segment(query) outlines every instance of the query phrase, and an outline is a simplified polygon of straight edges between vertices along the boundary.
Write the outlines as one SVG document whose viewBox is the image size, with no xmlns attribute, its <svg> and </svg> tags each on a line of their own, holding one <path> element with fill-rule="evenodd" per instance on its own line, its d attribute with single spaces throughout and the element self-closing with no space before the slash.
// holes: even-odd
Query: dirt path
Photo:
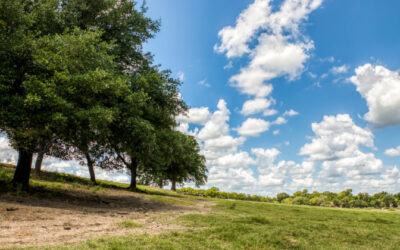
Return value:
<svg viewBox="0 0 400 250">
<path fill-rule="evenodd" d="M 134 193 L 122 190 L 108 190 L 99 192 L 94 195 L 88 191 L 80 190 L 79 192 L 71 193 L 66 197 L 56 200 L 31 197 L 18 197 L 5 194 L 0 197 L 0 247 L 53 245 L 69 242 L 83 241 L 87 239 L 107 235 L 123 235 L 129 233 L 146 233 L 154 234 L 171 230 L 182 230 L 186 228 L 172 223 L 173 219 L 187 213 L 207 213 L 213 204 L 206 201 L 198 201 L 192 206 L 184 206 L 172 205 L 155 201 Z M 134 228 L 123 228 L 120 223 L 128 220 L 144 225 Z"/>
</svg>

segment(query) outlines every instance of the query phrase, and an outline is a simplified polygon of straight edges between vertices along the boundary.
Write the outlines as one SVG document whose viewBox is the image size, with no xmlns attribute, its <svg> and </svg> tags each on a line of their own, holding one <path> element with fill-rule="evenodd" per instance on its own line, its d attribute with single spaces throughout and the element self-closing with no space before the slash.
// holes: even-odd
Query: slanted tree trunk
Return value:
<svg viewBox="0 0 400 250">
<path fill-rule="evenodd" d="M 42 151 L 38 153 L 35 164 L 35 174 L 36 176 L 40 176 L 41 172 L 42 160 L 43 162 L 44 156 L 44 152 Z"/>
<path fill-rule="evenodd" d="M 29 182 L 33 157 L 33 153 L 24 149 L 19 149 L 18 153 L 19 153 L 17 165 L 12 182 L 13 186 L 16 186 L 17 184 L 21 184 L 23 189 L 28 190 L 29 188 Z"/>
<path fill-rule="evenodd" d="M 175 180 L 171 180 L 171 189 L 172 191 L 176 191 L 176 181 Z"/>
<path fill-rule="evenodd" d="M 135 159 L 132 159 L 130 167 L 131 176 L 131 180 L 129 190 L 136 192 L 137 190 L 136 182 L 137 174 L 137 163 Z"/>
<path fill-rule="evenodd" d="M 89 171 L 91 183 L 93 184 L 97 184 L 96 181 L 95 173 L 94 171 L 93 160 L 91 158 L 89 153 L 85 153 L 86 159 L 87 159 L 87 163 Z"/>
</svg>

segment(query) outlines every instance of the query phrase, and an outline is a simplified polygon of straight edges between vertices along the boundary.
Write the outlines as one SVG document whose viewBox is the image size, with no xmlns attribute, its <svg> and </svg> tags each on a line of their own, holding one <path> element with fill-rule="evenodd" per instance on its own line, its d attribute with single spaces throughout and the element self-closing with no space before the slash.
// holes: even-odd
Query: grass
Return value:
<svg viewBox="0 0 400 250">
<path fill-rule="evenodd" d="M 83 189 L 88 190 L 94 193 L 100 192 L 107 189 L 124 190 L 128 190 L 129 184 L 115 182 L 103 180 L 97 180 L 97 185 L 92 184 L 88 178 L 81 177 L 69 174 L 60 173 L 54 172 L 42 171 L 40 176 L 35 176 L 32 172 L 30 182 L 30 189 L 29 193 L 22 191 L 16 191 L 9 183 L 11 180 L 15 169 L 14 165 L 0 163 L 0 192 L 13 192 L 18 195 L 25 196 L 31 195 L 44 198 L 63 197 L 68 190 L 76 190 Z M 141 193 L 143 197 L 151 199 L 160 202 L 178 205 L 194 205 L 197 200 L 202 199 L 199 197 L 193 197 L 181 194 L 176 192 L 158 188 L 140 185 L 138 185 L 137 188 L 138 193 Z"/>
<path fill-rule="evenodd" d="M 142 227 L 143 225 L 129 220 L 125 220 L 127 221 L 124 221 L 118 224 L 119 227 L 126 228 L 133 228 Z"/>
<path fill-rule="evenodd" d="M 244 201 L 219 201 L 210 214 L 190 214 L 179 217 L 176 222 L 189 227 L 187 231 L 177 231 L 154 235 L 147 234 L 113 237 L 107 237 L 89 240 L 81 243 L 68 245 L 64 249 L 199 249 L 399 249 L 400 243 L 400 235 L 398 231 L 400 224 L 400 212 L 372 210 L 325 208 L 273 204 Z"/>
<path fill-rule="evenodd" d="M 212 199 L 216 204 L 209 213 L 195 214 L 187 214 L 174 219 L 173 223 L 186 227 L 186 230 L 165 232 L 160 234 L 140 234 L 97 238 L 88 240 L 84 242 L 65 244 L 58 246 L 47 247 L 47 249 L 191 249 L 400 249 L 400 210 L 354 209 L 347 209 L 301 206 L 245 201 L 237 201 Z M 32 179 L 32 186 L 37 188 L 41 187 L 52 195 L 58 195 L 64 188 L 72 188 L 74 184 L 79 188 L 87 188 L 91 190 L 95 187 L 85 184 L 88 179 L 61 174 L 49 173 L 39 179 Z M 141 195 L 153 199 L 173 203 L 195 204 L 200 201 L 204 201 L 204 198 L 188 196 L 155 188 L 140 186 Z M 126 188 L 125 184 L 99 181 L 99 193 L 102 189 L 113 188 Z M 12 168 L 0 168 L 0 184 L 11 178 Z M 123 221 L 119 226 L 129 228 L 144 226 L 132 221 Z"/>
</svg>

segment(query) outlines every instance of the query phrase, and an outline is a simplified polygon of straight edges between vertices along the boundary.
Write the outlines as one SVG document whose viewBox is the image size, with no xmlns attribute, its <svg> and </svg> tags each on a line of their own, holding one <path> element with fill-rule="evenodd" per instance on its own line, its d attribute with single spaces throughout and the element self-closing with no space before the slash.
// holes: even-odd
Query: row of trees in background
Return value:
<svg viewBox="0 0 400 250">
<path fill-rule="evenodd" d="M 146 10 L 145 6 L 138 8 L 133 0 L 0 0 L 0 132 L 7 136 L 18 153 L 18 160 L 13 183 L 28 187 L 33 155 L 37 154 L 35 170 L 38 175 L 44 156 L 52 156 L 67 160 L 76 159 L 87 165 L 92 183 L 96 182 L 94 168 L 99 167 L 106 169 L 128 169 L 131 176 L 131 189 L 136 190 L 136 178 L 161 184 L 170 181 L 174 189 L 177 183 L 192 181 L 199 185 L 206 182 L 205 157 L 199 154 L 199 146 L 194 138 L 173 130 L 176 126 L 175 117 L 188 109 L 178 94 L 180 82 L 172 77 L 170 71 L 165 71 L 154 65 L 151 54 L 143 52 L 142 44 L 153 36 L 159 29 L 159 22 L 145 16 Z"/>
<path fill-rule="evenodd" d="M 279 193 L 274 197 L 267 197 L 256 195 L 250 195 L 241 193 L 229 192 L 223 192 L 215 187 L 205 190 L 200 190 L 187 187 L 178 190 L 178 192 L 190 195 L 202 196 L 215 198 L 226 199 L 247 200 L 265 202 L 288 204 L 335 207 L 350 208 L 368 208 L 366 207 L 383 208 L 398 207 L 400 204 L 400 193 L 394 194 L 390 194 L 386 192 L 382 192 L 371 195 L 367 193 L 359 193 L 356 195 L 352 195 L 352 188 L 338 193 L 330 192 L 324 192 L 322 193 L 315 191 L 310 194 L 306 188 L 302 191 L 298 191 L 290 195 L 286 193 Z"/>
</svg>

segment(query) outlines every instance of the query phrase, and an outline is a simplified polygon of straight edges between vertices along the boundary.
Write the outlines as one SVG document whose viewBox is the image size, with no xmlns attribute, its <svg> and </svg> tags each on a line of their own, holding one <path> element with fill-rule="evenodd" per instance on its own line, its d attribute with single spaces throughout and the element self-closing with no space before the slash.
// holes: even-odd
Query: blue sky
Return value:
<svg viewBox="0 0 400 250">
<path fill-rule="evenodd" d="M 161 31 L 143 47 L 154 55 L 155 63 L 161 64 L 163 69 L 171 69 L 174 75 L 183 81 L 180 91 L 182 97 L 191 108 L 187 116 L 177 117 L 181 131 L 196 136 L 206 157 L 209 170 L 209 181 L 205 187 L 216 186 L 223 190 L 268 195 L 284 192 L 290 193 L 304 188 L 321 191 L 339 191 L 351 187 L 356 192 L 400 191 L 400 78 L 399 74 L 400 64 L 400 17 L 398 13 L 400 1 L 346 0 L 203 0 L 199 1 L 177 0 L 147 0 L 148 14 L 151 18 L 161 20 Z M 75 162 L 63 162 L 48 158 L 43 168 L 87 176 L 87 170 Z M 123 173 L 112 173 L 96 170 L 99 177 L 128 182 L 130 177 Z M 15 156 L 0 140 L 0 148 L 8 161 L 15 160 Z"/>
<path fill-rule="evenodd" d="M 295 110 L 299 115 L 285 117 L 287 123 L 279 125 L 271 125 L 269 129 L 260 133 L 256 136 L 245 136 L 245 141 L 233 154 L 240 152 L 249 152 L 249 156 L 257 161 L 251 150 L 255 148 L 269 149 L 276 148 L 280 153 L 275 160 L 275 165 L 282 161 L 293 161 L 297 164 L 301 164 L 309 158 L 315 157 L 318 150 L 300 155 L 301 149 L 307 144 L 312 144 L 312 138 L 318 137 L 312 129 L 312 123 L 322 123 L 326 115 L 336 119 L 333 123 L 339 126 L 338 131 L 330 131 L 340 136 L 340 124 L 337 120 L 339 114 L 347 114 L 352 125 L 371 133 L 372 146 L 364 142 L 353 145 L 347 141 L 347 147 L 356 147 L 364 156 L 374 154 L 371 160 L 381 161 L 380 166 L 373 166 L 376 170 L 363 172 L 366 162 L 350 163 L 358 152 L 353 150 L 351 155 L 333 160 L 327 157 L 320 160 L 313 160 L 314 168 L 311 175 L 312 183 L 308 188 L 327 189 L 353 188 L 357 191 L 377 191 L 383 189 L 395 191 L 400 189 L 399 181 L 384 185 L 382 174 L 398 165 L 399 157 L 386 155 L 385 150 L 399 146 L 399 121 L 391 121 L 386 124 L 383 107 L 373 107 L 367 103 L 367 94 L 363 97 L 356 85 L 348 79 L 357 75 L 354 70 L 369 63 L 373 72 L 378 65 L 395 74 L 400 67 L 400 34 L 398 30 L 400 23 L 400 17 L 397 12 L 400 7 L 400 1 L 390 1 L 355 0 L 295 1 L 224 1 L 148 0 L 149 16 L 162 20 L 161 32 L 144 47 L 155 55 L 155 61 L 165 68 L 172 69 L 176 76 L 184 75 L 181 91 L 184 100 L 193 108 L 206 107 L 211 113 L 216 111 L 219 100 L 224 99 L 230 112 L 228 123 L 230 136 L 237 138 L 241 136 L 235 129 L 239 127 L 249 118 L 262 119 L 268 122 L 272 122 L 286 111 Z M 287 43 L 292 44 L 310 43 L 313 47 L 304 51 L 307 58 L 292 66 L 300 69 L 294 74 L 285 72 L 285 65 L 281 66 L 283 72 L 278 72 L 276 77 L 269 78 L 263 83 L 272 85 L 273 90 L 267 97 L 276 100 L 271 107 L 278 112 L 272 116 L 264 116 L 260 113 L 245 115 L 240 113 L 244 102 L 254 99 L 254 95 L 247 94 L 232 85 L 231 78 L 252 63 L 252 56 L 260 42 L 259 38 L 265 34 L 273 34 L 269 23 L 256 28 L 246 43 L 250 52 L 229 58 L 227 50 L 218 52 L 215 48 L 223 43 L 219 32 L 227 27 L 238 30 L 238 18 L 252 6 L 264 7 L 264 15 L 248 22 L 239 33 L 249 29 L 262 18 L 271 19 L 274 14 L 280 19 L 291 18 L 302 9 L 306 9 L 300 18 L 293 21 L 297 34 L 291 34 L 290 28 L 282 26 L 284 30 L 277 36 L 288 36 Z M 211 184 L 220 184 L 230 190 L 264 193 L 259 187 L 241 187 L 233 183 L 229 165 L 222 167 L 217 164 L 209 164 L 211 168 L 218 168 L 220 171 L 210 172 Z M 327 178 L 339 185 L 323 185 L 327 181 L 319 175 L 323 164 L 338 164 L 337 160 L 344 165 L 339 178 Z M 266 193 L 288 189 L 292 190 L 290 173 L 281 185 L 265 186 Z M 251 169 L 255 181 L 260 181 L 257 163 L 246 166 L 236 166 L 231 169 Z M 294 6 L 291 13 L 287 12 L 279 16 L 277 14 L 285 4 Z M 378 118 L 366 119 L 364 115 L 368 113 L 370 108 L 376 111 Z M 189 118 L 189 134 L 197 127 L 200 131 L 204 126 L 200 124 L 191 123 Z M 373 180 L 378 182 L 375 186 L 360 186 L 353 183 L 362 182 L 369 183 Z M 386 88 L 387 93 L 398 91 L 400 82 L 394 79 L 395 89 Z M 213 177 L 224 172 L 229 180 L 225 182 Z M 340 149 L 337 153 L 334 145 L 329 145 L 332 152 L 325 152 L 331 154 L 340 154 Z M 286 58 L 289 65 L 296 54 L 289 53 Z M 267 55 L 272 51 L 259 49 L 259 56 Z M 248 20 L 257 15 L 256 10 L 249 14 Z M 378 95 L 375 100 L 379 101 L 386 98 Z M 394 98 L 392 106 L 398 104 L 398 100 Z M 347 172 L 358 171 L 358 175 Z M 278 129 L 280 134 L 273 135 Z M 399 116 L 398 110 L 393 116 Z M 204 79 L 207 84 L 200 84 Z M 232 68 L 225 68 L 230 64 Z"/>
</svg>

